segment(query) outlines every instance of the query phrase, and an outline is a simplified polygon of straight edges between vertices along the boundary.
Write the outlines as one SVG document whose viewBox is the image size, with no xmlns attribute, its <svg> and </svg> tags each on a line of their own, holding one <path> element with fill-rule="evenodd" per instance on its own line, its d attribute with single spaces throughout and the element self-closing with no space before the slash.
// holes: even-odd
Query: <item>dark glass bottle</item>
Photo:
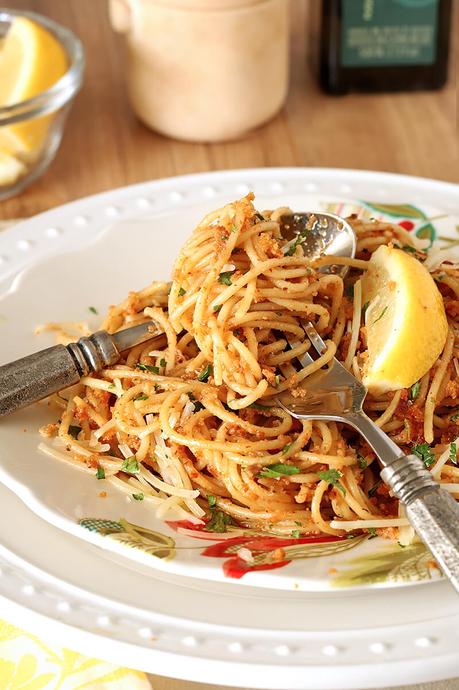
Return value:
<svg viewBox="0 0 459 690">
<path fill-rule="evenodd" d="M 396 91 L 441 88 L 446 81 L 447 76 L 452 0 L 322 0 L 320 80 L 323 88 L 331 94 L 344 94 L 350 91 Z"/>
</svg>

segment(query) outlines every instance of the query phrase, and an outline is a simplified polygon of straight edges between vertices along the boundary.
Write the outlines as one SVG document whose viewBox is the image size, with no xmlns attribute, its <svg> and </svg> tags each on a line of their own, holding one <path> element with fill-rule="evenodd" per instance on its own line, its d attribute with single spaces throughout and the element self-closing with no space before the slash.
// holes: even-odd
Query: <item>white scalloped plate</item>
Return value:
<svg viewBox="0 0 459 690">
<path fill-rule="evenodd" d="M 1 273 L 4 297 L 0 303 L 0 359 L 5 362 L 47 345 L 52 341 L 32 336 L 37 322 L 87 319 L 95 329 L 98 320 L 88 312 L 90 304 L 103 313 L 109 304 L 122 299 L 130 289 L 138 289 L 154 278 L 167 279 L 174 256 L 203 213 L 253 189 L 260 208 L 289 204 L 296 209 L 326 208 L 342 214 L 355 210 L 368 216 L 387 217 L 413 226 L 413 232 L 431 236 L 433 232 L 454 240 L 457 226 L 457 186 L 399 176 L 352 171 L 273 169 L 226 172 L 176 178 L 125 188 L 72 203 L 32 219 L 0 235 Z M 53 419 L 46 405 L 42 404 L 1 421 L 0 445 L 0 480 L 20 497 L 36 514 L 66 531 L 145 566 L 188 577 L 228 583 L 228 576 L 243 576 L 240 582 L 250 586 L 303 591 L 331 590 L 339 586 L 370 587 L 391 587 L 440 577 L 427 552 L 420 546 L 403 549 L 379 540 L 347 540 L 310 544 L 303 540 L 293 540 L 289 543 L 255 538 L 248 544 L 252 551 L 258 551 L 257 568 L 241 573 L 241 562 L 234 558 L 238 545 L 215 538 L 204 543 L 200 532 L 194 537 L 184 536 L 156 518 L 146 501 L 141 503 L 66 465 L 37 452 L 39 425 Z M 288 562 L 271 570 L 270 552 L 283 545 Z M 401 209 L 388 208 L 386 204 L 411 204 Z M 100 489 L 106 489 L 108 496 L 101 498 Z M 162 559 L 155 555 L 160 544 Z M 387 564 L 381 572 L 381 558 Z"/>
</svg>

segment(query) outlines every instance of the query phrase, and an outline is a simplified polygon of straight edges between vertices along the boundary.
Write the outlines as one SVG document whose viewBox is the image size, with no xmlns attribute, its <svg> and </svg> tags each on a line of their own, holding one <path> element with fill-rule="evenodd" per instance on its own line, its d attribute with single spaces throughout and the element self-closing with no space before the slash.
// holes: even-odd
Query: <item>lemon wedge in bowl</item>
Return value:
<svg viewBox="0 0 459 690">
<path fill-rule="evenodd" d="M 400 249 L 383 245 L 376 250 L 370 259 L 369 267 L 362 281 L 364 303 L 368 303 L 365 316 L 368 348 L 368 355 L 363 374 L 363 382 L 370 392 L 379 394 L 412 386 L 432 367 L 444 348 L 448 329 L 447 319 L 441 294 L 428 271 L 417 259 Z"/>
<path fill-rule="evenodd" d="M 58 81 L 66 73 L 68 66 L 68 58 L 65 50 L 57 38 L 49 31 L 27 17 L 16 16 L 13 20 L 5 38 L 0 42 L 0 107 L 18 104 L 45 91 Z M 39 154 L 47 134 L 52 115 L 32 119 L 27 122 L 8 125 L 0 128 L 0 151 L 11 155 L 33 160 Z"/>
</svg>

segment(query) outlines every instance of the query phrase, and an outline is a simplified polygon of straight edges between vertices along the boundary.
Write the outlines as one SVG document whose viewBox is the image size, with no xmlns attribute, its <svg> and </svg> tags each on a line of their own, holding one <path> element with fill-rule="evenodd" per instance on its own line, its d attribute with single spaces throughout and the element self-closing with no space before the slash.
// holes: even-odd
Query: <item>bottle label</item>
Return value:
<svg viewBox="0 0 459 690">
<path fill-rule="evenodd" d="M 341 61 L 344 67 L 382 66 L 387 65 L 432 65 L 436 59 L 436 47 L 438 26 L 439 0 L 343 0 L 342 7 Z"/>
</svg>

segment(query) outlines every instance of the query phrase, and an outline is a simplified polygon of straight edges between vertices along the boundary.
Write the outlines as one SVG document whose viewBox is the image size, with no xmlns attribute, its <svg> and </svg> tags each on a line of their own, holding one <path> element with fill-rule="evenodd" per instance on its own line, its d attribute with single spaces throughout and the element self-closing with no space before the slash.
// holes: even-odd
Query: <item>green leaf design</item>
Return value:
<svg viewBox="0 0 459 690">
<path fill-rule="evenodd" d="M 95 518 L 85 518 L 79 521 L 79 524 L 90 531 L 95 532 L 104 536 L 109 536 L 115 540 L 131 548 L 136 548 L 144 551 L 158 558 L 169 560 L 175 557 L 175 542 L 171 537 L 138 525 L 128 522 L 122 518 L 118 521 L 107 520 Z"/>
<path fill-rule="evenodd" d="M 423 225 L 416 230 L 416 236 L 422 239 L 428 239 L 430 242 L 429 248 L 433 243 L 436 238 L 436 231 L 434 227 L 431 223 L 428 223 Z"/>
<path fill-rule="evenodd" d="M 336 576 L 330 581 L 334 587 L 348 587 L 386 582 L 415 581 L 428 580 L 432 578 L 432 572 L 430 566 L 433 557 L 423 544 L 413 544 L 404 548 L 389 546 L 383 549 L 348 560 L 346 564 L 352 567 L 340 570 Z"/>
<path fill-rule="evenodd" d="M 379 204 L 375 202 L 365 201 L 363 202 L 371 209 L 390 216 L 398 218 L 415 219 L 424 219 L 427 217 L 421 209 L 409 204 Z"/>
</svg>

